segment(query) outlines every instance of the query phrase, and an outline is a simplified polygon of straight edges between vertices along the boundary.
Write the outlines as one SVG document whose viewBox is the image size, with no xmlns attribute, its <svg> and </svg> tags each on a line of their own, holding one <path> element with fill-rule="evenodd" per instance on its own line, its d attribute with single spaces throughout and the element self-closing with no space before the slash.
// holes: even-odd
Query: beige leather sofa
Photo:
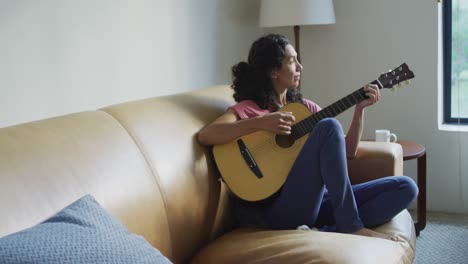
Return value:
<svg viewBox="0 0 468 264">
<path fill-rule="evenodd" d="M 218 180 L 209 149 L 200 146 L 195 139 L 197 131 L 222 113 L 233 102 L 230 89 L 226 86 L 217 86 L 185 93 L 130 102 L 111 106 L 95 111 L 88 111 L 19 125 L 0 129 L 0 237 L 33 226 L 85 194 L 91 193 L 105 209 L 120 220 L 130 231 L 141 235 L 175 263 L 373 263 L 411 263 L 415 253 L 415 234 L 412 219 L 407 211 L 403 211 L 390 222 L 377 229 L 382 232 L 400 236 L 405 242 L 398 243 L 380 239 L 343 234 L 312 231 L 276 231 L 243 229 L 230 231 L 231 209 L 226 189 Z M 398 144 L 361 142 L 357 160 L 350 161 L 350 170 L 354 183 L 376 177 L 402 173 L 402 150 Z"/>
</svg>

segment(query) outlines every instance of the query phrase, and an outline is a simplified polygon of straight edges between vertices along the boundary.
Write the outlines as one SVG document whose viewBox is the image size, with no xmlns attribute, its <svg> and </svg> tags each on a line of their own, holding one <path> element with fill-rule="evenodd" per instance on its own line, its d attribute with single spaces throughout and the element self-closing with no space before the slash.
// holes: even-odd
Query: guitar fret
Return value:
<svg viewBox="0 0 468 264">
<path fill-rule="evenodd" d="M 317 117 L 319 116 L 313 115 L 313 124 L 314 126 L 321 120 Z"/>
<path fill-rule="evenodd" d="M 324 108 L 321 112 L 318 113 L 324 112 L 323 113 L 324 117 L 323 118 L 324 118 L 332 116 L 332 115 L 331 111 L 329 107 Z M 322 117 L 318 116 L 320 117 L 321 120 L 322 118 Z"/>
<path fill-rule="evenodd" d="M 298 139 L 303 136 L 302 135 L 299 130 L 300 122 L 292 126 L 291 132 L 291 136 L 292 135 L 294 139 Z"/>
<path fill-rule="evenodd" d="M 300 123 L 297 123 L 293 126 L 297 136 L 299 138 L 302 136 L 300 131 L 300 127 L 301 127 Z"/>
<path fill-rule="evenodd" d="M 311 120 L 309 120 L 310 117 L 299 122 L 292 126 L 291 135 L 294 139 L 298 139 L 308 133 L 313 129 L 313 124 L 311 124 Z"/>
<path fill-rule="evenodd" d="M 314 120 L 312 119 L 306 119 L 305 122 L 306 129 L 306 133 L 310 132 L 313 128 L 315 124 L 314 125 Z"/>
<path fill-rule="evenodd" d="M 348 96 L 346 96 L 343 100 L 343 104 L 345 105 L 346 109 L 350 108 L 353 104 L 350 103 Z"/>
<path fill-rule="evenodd" d="M 293 135 L 294 139 L 296 139 L 296 140 L 302 137 L 303 135 L 297 130 L 295 130 L 295 133 Z"/>
<path fill-rule="evenodd" d="M 339 101 L 337 101 L 334 105 L 337 107 L 335 108 L 334 106 L 334 110 L 338 109 L 337 113 L 340 113 L 341 111 L 340 107 L 339 106 Z M 335 115 L 337 115 L 336 113 Z"/>
<path fill-rule="evenodd" d="M 307 126 L 308 128 L 307 124 L 308 126 L 307 121 L 306 121 L 304 122 L 302 128 L 303 126 L 303 130 L 302 133 L 305 134 L 308 132 Z"/>
<path fill-rule="evenodd" d="M 341 104 L 343 106 L 343 104 L 341 100 L 341 99 L 337 101 L 337 104 L 340 105 Z M 345 107 L 343 107 L 343 111 L 344 110 L 347 108 Z M 342 112 L 341 108 L 339 108 L 340 110 L 340 112 Z"/>
<path fill-rule="evenodd" d="M 334 115 L 336 116 L 344 111 L 345 109 L 342 110 L 342 109 L 338 107 L 338 110 L 336 114 Z"/>
<path fill-rule="evenodd" d="M 341 99 L 342 104 L 344 105 L 345 109 L 349 108 L 349 106 L 347 104 L 346 99 L 348 98 L 344 97 L 345 98 Z"/>
<path fill-rule="evenodd" d="M 298 139 L 296 132 L 296 127 L 293 125 L 291 128 L 291 132 L 290 136 L 294 138 L 295 140 Z"/>
<path fill-rule="evenodd" d="M 313 126 L 309 120 L 305 120 L 304 123 L 304 132 L 302 133 L 306 134 L 312 130 Z"/>
<path fill-rule="evenodd" d="M 324 113 L 323 117 L 319 118 L 321 119 L 329 117 L 333 115 L 330 110 L 330 108 L 326 107 L 328 108 L 324 108 L 327 110 L 322 113 Z M 328 111 L 328 115 L 327 112 L 326 111 Z"/>
<path fill-rule="evenodd" d="M 331 113 L 329 108 L 327 107 L 325 108 L 321 111 L 317 113 L 319 118 L 318 122 L 319 121 L 324 118 L 331 116 Z M 323 116 L 325 117 L 321 117 L 320 114 Z"/>
<path fill-rule="evenodd" d="M 307 129 L 305 129 L 303 124 L 305 123 L 301 122 L 298 128 L 299 128 L 299 130 L 302 136 L 303 135 L 304 135 L 306 130 Z"/>
<path fill-rule="evenodd" d="M 343 106 L 344 110 L 347 110 L 345 109 L 349 108 L 346 104 L 344 100 L 344 98 L 340 100 L 340 101 Z"/>
<path fill-rule="evenodd" d="M 323 109 L 322 111 L 320 111 L 315 114 L 314 115 L 314 116 L 317 120 L 317 122 L 324 117 L 321 116 L 324 114 L 326 114 L 323 110 L 325 110 L 327 108 Z"/>
</svg>

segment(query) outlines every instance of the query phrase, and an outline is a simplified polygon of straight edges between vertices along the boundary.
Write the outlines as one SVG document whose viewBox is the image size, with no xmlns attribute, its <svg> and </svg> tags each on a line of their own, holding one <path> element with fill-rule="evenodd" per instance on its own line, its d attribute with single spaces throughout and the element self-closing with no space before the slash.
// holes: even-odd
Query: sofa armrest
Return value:
<svg viewBox="0 0 468 264">
<path fill-rule="evenodd" d="M 387 176 L 402 175 L 403 171 L 403 153 L 401 145 L 397 143 L 391 143 L 367 141 L 360 141 L 356 157 L 352 159 L 348 159 L 348 164 L 349 176 L 352 184 L 360 183 Z"/>
</svg>

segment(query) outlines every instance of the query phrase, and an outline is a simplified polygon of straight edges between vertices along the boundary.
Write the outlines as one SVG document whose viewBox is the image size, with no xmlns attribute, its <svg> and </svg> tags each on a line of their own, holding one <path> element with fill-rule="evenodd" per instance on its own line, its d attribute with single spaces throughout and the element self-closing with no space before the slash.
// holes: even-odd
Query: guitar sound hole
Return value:
<svg viewBox="0 0 468 264">
<path fill-rule="evenodd" d="M 294 143 L 295 142 L 294 138 L 290 135 L 276 135 L 275 140 L 277 145 L 283 148 L 287 148 L 291 147 Z"/>
</svg>

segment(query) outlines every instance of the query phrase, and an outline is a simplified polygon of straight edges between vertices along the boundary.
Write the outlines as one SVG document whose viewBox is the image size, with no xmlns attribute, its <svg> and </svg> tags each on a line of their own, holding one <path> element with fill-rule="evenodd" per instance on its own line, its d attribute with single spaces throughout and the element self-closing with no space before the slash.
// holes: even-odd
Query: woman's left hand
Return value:
<svg viewBox="0 0 468 264">
<path fill-rule="evenodd" d="M 380 90 L 376 84 L 368 84 L 364 86 L 364 91 L 365 91 L 368 98 L 361 102 L 356 105 L 360 107 L 363 108 L 364 108 L 370 105 L 372 105 L 379 101 L 381 94 L 380 95 Z"/>
</svg>

